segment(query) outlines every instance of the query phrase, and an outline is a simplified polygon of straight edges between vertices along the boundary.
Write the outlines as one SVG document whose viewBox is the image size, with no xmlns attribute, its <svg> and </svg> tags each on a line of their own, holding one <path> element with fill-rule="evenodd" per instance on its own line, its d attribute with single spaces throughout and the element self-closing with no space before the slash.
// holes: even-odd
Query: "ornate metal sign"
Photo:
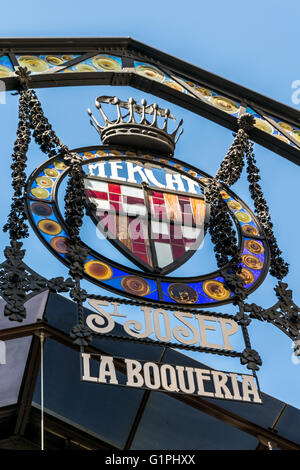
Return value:
<svg viewBox="0 0 300 470">
<path fill-rule="evenodd" d="M 116 358 L 109 356 L 81 353 L 82 365 L 82 380 L 87 382 L 100 383 L 137 388 L 142 389 L 176 393 L 182 393 L 197 396 L 261 404 L 262 402 L 256 380 L 252 375 L 231 373 L 227 372 L 212 370 L 207 368 L 203 369 L 170 364 L 149 362 L 126 358 Z M 116 362 L 121 363 L 125 369 L 125 377 L 118 376 Z"/>
<path fill-rule="evenodd" d="M 146 107 L 146 103 L 139 107 L 133 101 L 129 101 L 129 121 L 120 115 L 120 104 L 117 98 L 99 97 L 96 102 L 104 117 L 106 125 L 103 129 L 97 124 L 97 129 L 104 134 L 104 141 L 129 143 L 127 147 L 115 146 L 91 147 L 73 150 L 81 159 L 82 168 L 85 173 L 85 190 L 88 213 L 105 237 L 143 271 L 131 269 L 90 248 L 84 264 L 84 276 L 95 284 L 122 295 L 166 304 L 193 304 L 198 307 L 227 303 L 232 301 L 234 293 L 225 280 L 226 275 L 231 273 L 234 263 L 230 262 L 219 271 L 188 277 L 174 277 L 178 268 L 196 253 L 203 240 L 209 221 L 210 206 L 205 196 L 206 188 L 213 179 L 209 175 L 184 162 L 153 150 L 173 150 L 176 131 L 169 135 L 167 131 L 167 121 L 171 112 L 161 110 L 155 105 Z M 70 241 L 69 229 L 58 206 L 59 187 L 69 172 L 69 168 L 59 156 L 54 156 L 32 173 L 27 186 L 27 207 L 29 219 L 39 237 L 62 262 L 68 265 L 67 248 Z M 258 220 L 244 202 L 225 186 L 218 191 L 229 209 L 239 237 L 240 275 L 244 282 L 247 293 L 253 292 L 261 283 L 266 275 L 269 265 L 269 250 L 264 231 Z M 105 100 L 118 105 L 118 119 L 110 123 L 99 104 Z M 158 114 L 166 113 L 163 128 L 159 128 L 157 122 Z M 150 146 L 149 152 L 131 147 L 137 141 L 140 147 Z M 155 114 L 151 124 L 145 117 L 146 112 Z M 139 112 L 142 116 L 137 124 L 133 112 Z"/>
<path fill-rule="evenodd" d="M 109 302 L 102 300 L 90 299 L 89 304 L 98 312 L 94 314 L 90 313 L 86 318 L 86 324 L 94 334 L 107 336 L 117 338 L 115 318 L 118 322 L 118 326 L 122 325 L 122 334 L 129 339 L 135 339 L 149 344 L 154 342 L 181 349 L 188 349 L 214 353 L 218 352 L 223 355 L 234 356 L 238 357 L 242 354 L 235 351 L 231 343 L 231 336 L 236 335 L 241 336 L 242 332 L 240 326 L 230 315 L 222 314 L 195 314 L 176 310 L 173 314 L 161 308 L 152 309 L 150 306 L 141 306 L 140 312 L 136 312 L 138 319 L 128 318 L 128 315 L 120 312 L 120 304 L 117 302 Z M 108 313 L 107 308 L 114 311 Z M 119 339 L 123 339 L 119 333 Z M 207 338 L 210 334 L 210 340 Z M 153 335 L 156 340 L 153 340 Z"/>
<path fill-rule="evenodd" d="M 4 229 L 10 234 L 10 246 L 5 249 L 6 260 L 0 273 L 1 289 L 7 302 L 4 313 L 12 320 L 22 321 L 26 314 L 24 303 L 29 293 L 47 288 L 55 292 L 69 292 L 71 299 L 77 303 L 78 321 L 70 333 L 79 347 L 89 346 L 95 334 L 129 341 L 139 341 L 238 357 L 254 375 L 251 381 L 244 373 L 238 385 L 236 374 L 211 372 L 214 397 L 221 398 L 230 382 L 231 391 L 224 398 L 248 400 L 250 391 L 254 402 L 259 403 L 260 398 L 255 383 L 257 371 L 262 362 L 257 352 L 252 349 L 247 328 L 252 318 L 269 321 L 278 326 L 294 340 L 299 338 L 299 308 L 293 303 L 291 293 L 281 281 L 288 272 L 288 266 L 282 258 L 272 228 L 271 218 L 259 182 L 260 178 L 248 133 L 257 122 L 253 116 L 239 109 L 238 132 L 215 177 L 211 176 L 173 156 L 182 121 L 170 132 L 168 128 L 171 120 L 175 119 L 168 109 L 162 109 L 156 104 L 147 105 L 144 99 L 139 106 L 132 98 L 126 102 L 114 97 L 100 96 L 95 103 L 105 123 L 100 125 L 90 111 L 91 122 L 101 137 L 104 145 L 70 150 L 58 139 L 44 115 L 36 94 L 28 88 L 30 76 L 28 70 L 20 68 L 16 72 L 20 85 L 20 119 L 12 166 L 14 194 L 9 219 Z M 24 265 L 21 239 L 28 236 L 26 217 L 49 250 L 68 267 L 71 279 L 43 279 Z M 166 390 L 165 369 L 163 365 L 127 359 L 131 368 L 127 385 Z M 210 273 L 176 277 L 176 271 L 192 257 L 196 257 L 207 231 L 213 243 L 218 269 Z M 276 289 L 277 305 L 265 310 L 253 304 L 244 304 L 245 298 L 263 282 L 270 266 L 270 273 L 280 281 Z M 49 157 L 26 181 L 26 154 L 32 128 L 37 142 Z M 96 226 L 95 233 L 105 235 L 106 248 L 92 248 L 83 243 L 79 235 L 84 215 L 84 207 Z M 115 334 L 113 316 L 124 317 L 116 308 L 123 303 L 141 307 L 144 322 L 130 318 L 123 323 L 124 337 Z M 239 178 L 246 162 L 250 193 L 254 202 L 255 214 L 230 188 Z M 84 376 L 95 382 L 103 382 L 107 371 L 113 375 L 114 359 L 100 358 L 99 378 L 89 374 L 89 357 L 83 353 Z M 79 285 L 82 278 L 120 295 L 119 299 L 88 293 Z M 179 366 L 167 365 L 174 391 L 186 393 Z M 232 316 L 199 310 L 204 307 L 221 305 L 231 302 L 238 307 L 238 312 Z M 211 380 L 196 369 L 187 373 L 187 379 L 193 375 L 194 387 L 190 393 L 203 394 L 203 380 Z M 238 331 L 242 331 L 245 347 L 244 351 L 235 351 L 228 338 Z M 221 327 L 222 342 L 210 343 L 206 337 L 206 330 L 215 330 L 217 324 Z M 103 103 L 116 106 L 116 119 L 110 120 L 102 107 Z M 88 299 L 100 314 L 84 316 L 84 302 Z M 110 243 L 126 257 L 126 265 L 113 257 Z M 64 216 L 60 206 L 62 184 L 67 176 Z M 156 73 L 141 63 L 136 67 L 141 75 Z M 232 103 L 214 98 L 215 106 L 231 107 Z M 109 301 L 114 304 L 114 313 L 102 309 Z M 137 267 L 128 267 L 128 261 Z"/>
</svg>

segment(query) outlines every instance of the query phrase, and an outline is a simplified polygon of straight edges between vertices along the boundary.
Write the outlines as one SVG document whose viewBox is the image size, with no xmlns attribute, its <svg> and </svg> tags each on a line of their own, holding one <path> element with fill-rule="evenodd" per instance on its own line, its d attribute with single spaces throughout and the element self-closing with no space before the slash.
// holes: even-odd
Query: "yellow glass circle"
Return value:
<svg viewBox="0 0 300 470">
<path fill-rule="evenodd" d="M 79 64 L 75 66 L 76 71 L 79 72 L 94 72 L 98 70 L 94 67 L 90 65 L 86 64 Z"/>
<path fill-rule="evenodd" d="M 127 156 L 136 156 L 136 153 L 130 151 L 126 151 L 125 154 Z"/>
<path fill-rule="evenodd" d="M 248 223 L 252 220 L 251 216 L 247 213 L 243 212 L 236 212 L 235 215 L 237 219 L 241 222 Z"/>
<path fill-rule="evenodd" d="M 300 142 L 300 130 L 295 130 L 291 133 L 292 135 L 296 140 Z"/>
<path fill-rule="evenodd" d="M 182 165 L 178 164 L 176 164 L 172 165 L 176 168 L 181 169 L 179 170 L 184 170 L 184 167 Z"/>
<path fill-rule="evenodd" d="M 44 188 L 49 188 L 53 186 L 53 180 L 52 182 L 51 178 L 44 176 L 40 176 L 42 177 L 37 177 L 36 180 L 35 180 L 38 185 Z"/>
<path fill-rule="evenodd" d="M 164 159 L 160 158 L 157 160 L 161 163 L 169 165 L 170 164 L 169 160 Z"/>
<path fill-rule="evenodd" d="M 95 158 L 95 154 L 91 152 L 84 152 L 83 155 L 85 158 L 92 159 L 90 158 Z"/>
<path fill-rule="evenodd" d="M 48 176 L 52 178 L 57 178 L 59 176 L 59 172 L 56 170 L 52 168 L 46 168 L 44 171 L 44 173 Z"/>
<path fill-rule="evenodd" d="M 48 63 L 55 66 L 61 65 L 64 61 L 59 57 L 55 56 L 46 56 L 45 58 Z"/>
<path fill-rule="evenodd" d="M 14 74 L 14 73 L 9 67 L 2 65 L 0 65 L 0 78 L 3 77 L 3 78 L 13 76 Z"/>
<path fill-rule="evenodd" d="M 233 101 L 228 98 L 221 96 L 215 96 L 210 99 L 216 107 L 231 114 L 233 114 L 237 112 L 239 108 L 239 106 Z"/>
<path fill-rule="evenodd" d="M 288 144 L 291 142 L 285 137 L 281 135 L 277 134 L 275 134 L 275 137 L 278 138 L 278 139 L 283 141 L 287 143 Z"/>
<path fill-rule="evenodd" d="M 161 82 L 163 81 L 165 77 L 163 73 L 154 67 L 153 67 L 149 65 L 140 65 L 136 67 L 136 72 L 141 75 L 147 78 L 149 78 L 156 81 Z"/>
<path fill-rule="evenodd" d="M 256 118 L 255 117 L 255 122 L 254 126 L 259 129 L 267 133 L 272 134 L 273 132 L 273 127 L 266 121 L 262 119 Z"/>
<path fill-rule="evenodd" d="M 168 293 L 171 299 L 172 299 L 179 303 L 187 303 L 191 304 L 196 302 L 198 299 L 198 295 L 197 291 L 190 286 L 186 284 L 180 283 L 172 283 L 168 288 Z"/>
<path fill-rule="evenodd" d="M 291 125 L 284 122 L 278 122 L 278 123 L 282 128 L 288 132 L 290 132 L 294 129 L 293 128 Z"/>
<path fill-rule="evenodd" d="M 60 236 L 56 237 L 54 237 L 50 240 L 50 244 L 53 249 L 58 252 L 63 254 L 67 254 L 68 252 L 68 245 L 69 241 L 66 237 Z"/>
<path fill-rule="evenodd" d="M 245 235 L 255 236 L 259 235 L 257 228 L 251 225 L 244 225 L 243 224 L 242 229 Z"/>
<path fill-rule="evenodd" d="M 43 203 L 44 202 L 32 202 L 30 206 L 32 212 L 37 215 L 41 217 L 49 217 L 52 213 L 53 211 L 51 205 Z"/>
<path fill-rule="evenodd" d="M 212 298 L 219 301 L 228 299 L 230 296 L 230 292 L 224 285 L 224 284 L 218 281 L 212 280 L 207 280 L 209 281 L 204 281 L 202 286 L 205 293 L 207 295 L 211 298 Z"/>
<path fill-rule="evenodd" d="M 169 87 L 179 91 L 182 92 L 184 91 L 184 88 L 180 85 L 177 83 L 173 81 L 166 80 L 162 83 L 165 85 L 169 86 Z"/>
<path fill-rule="evenodd" d="M 230 199 L 230 196 L 226 191 L 222 190 L 221 189 L 220 194 L 223 199 Z"/>
<path fill-rule="evenodd" d="M 47 189 L 39 187 L 36 187 L 31 189 L 31 194 L 35 197 L 39 199 L 47 199 L 49 197 L 49 193 Z"/>
<path fill-rule="evenodd" d="M 54 161 L 53 163 L 54 167 L 58 169 L 59 170 L 64 170 L 68 168 L 68 166 L 62 161 L 57 160 L 59 161 Z"/>
<path fill-rule="evenodd" d="M 242 208 L 241 204 L 234 200 L 231 200 L 227 202 L 228 207 L 230 207 L 232 209 L 237 211 L 241 209 Z"/>
<path fill-rule="evenodd" d="M 121 70 L 122 68 L 121 64 L 118 61 L 106 56 L 96 56 L 91 60 L 94 66 L 98 69 L 100 69 L 99 68 L 104 70 L 111 71 Z"/>
<path fill-rule="evenodd" d="M 72 57 L 69 55 L 62 55 L 61 57 L 64 62 L 66 62 L 72 60 Z"/>
<path fill-rule="evenodd" d="M 49 235 L 55 235 L 59 234 L 62 230 L 62 228 L 57 222 L 50 219 L 44 219 L 40 221 L 39 221 L 37 225 L 40 230 L 45 233 Z"/>
<path fill-rule="evenodd" d="M 96 155 L 97 155 L 101 157 L 105 157 L 109 154 L 108 153 L 102 150 L 98 150 L 96 151 Z"/>
<path fill-rule="evenodd" d="M 202 96 L 206 97 L 210 97 L 212 94 L 213 93 L 209 90 L 203 87 L 200 87 L 196 85 L 194 87 L 194 91 Z"/>
<path fill-rule="evenodd" d="M 202 183 L 206 185 L 210 183 L 211 181 L 210 179 L 205 177 L 201 177 L 200 180 Z"/>
<path fill-rule="evenodd" d="M 26 67 L 29 71 L 39 73 L 43 72 L 49 69 L 49 64 L 38 56 L 31 56 L 23 55 L 25 56 L 20 56 L 18 59 L 19 64 L 23 67 Z"/>
</svg>

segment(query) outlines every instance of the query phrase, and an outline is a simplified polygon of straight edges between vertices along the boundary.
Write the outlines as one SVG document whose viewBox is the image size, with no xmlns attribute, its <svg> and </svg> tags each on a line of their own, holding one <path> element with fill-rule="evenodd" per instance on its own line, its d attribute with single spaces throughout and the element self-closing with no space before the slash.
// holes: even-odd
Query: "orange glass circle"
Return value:
<svg viewBox="0 0 300 470">
<path fill-rule="evenodd" d="M 144 279 L 138 276 L 133 275 L 129 275 L 122 278 L 121 285 L 124 290 L 129 293 L 140 296 L 144 296 L 148 294 L 150 291 L 150 287 L 147 281 Z"/>
<path fill-rule="evenodd" d="M 99 261 L 93 260 L 92 260 L 85 263 L 84 268 L 85 272 L 90 276 L 95 278 L 99 280 L 106 280 L 111 278 L 113 273 L 112 269 L 106 264 Z"/>
<path fill-rule="evenodd" d="M 68 252 L 68 239 L 65 237 L 59 236 L 57 237 L 53 237 L 50 242 L 51 247 L 56 251 L 63 254 L 67 254 Z"/>
<path fill-rule="evenodd" d="M 204 281 L 202 286 L 204 291 L 210 298 L 221 301 L 224 300 L 228 299 L 230 296 L 230 292 L 224 285 L 224 284 L 218 281 L 212 280 L 207 280 L 209 281 Z"/>
<path fill-rule="evenodd" d="M 244 265 L 254 270 L 259 270 L 263 268 L 263 263 L 260 259 L 253 255 L 247 254 L 243 255 L 242 256 L 242 261 Z"/>
<path fill-rule="evenodd" d="M 252 272 L 245 268 L 242 268 L 241 272 L 237 274 L 241 277 L 242 277 L 245 282 L 246 285 L 254 282 L 255 278 Z"/>
<path fill-rule="evenodd" d="M 243 224 L 242 229 L 244 233 L 244 234 L 252 236 L 256 236 L 260 234 L 259 233 L 256 227 L 249 225 L 244 225 Z"/>
<path fill-rule="evenodd" d="M 246 240 L 245 244 L 245 248 L 252 253 L 257 254 L 261 254 L 264 252 L 264 248 L 262 244 L 255 240 Z"/>
</svg>

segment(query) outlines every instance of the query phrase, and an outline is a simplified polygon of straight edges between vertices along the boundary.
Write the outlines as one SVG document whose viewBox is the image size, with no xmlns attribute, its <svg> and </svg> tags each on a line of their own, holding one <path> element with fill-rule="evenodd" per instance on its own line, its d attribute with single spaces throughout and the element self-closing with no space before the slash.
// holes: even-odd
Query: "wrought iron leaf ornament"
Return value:
<svg viewBox="0 0 300 470">
<path fill-rule="evenodd" d="M 273 324 L 278 327 L 294 341 L 300 340 L 300 309 L 293 300 L 292 295 L 292 290 L 288 289 L 288 284 L 279 281 L 278 285 L 274 288 L 278 301 L 271 307 L 265 309 L 253 303 L 251 304 L 245 304 L 245 311 L 250 313 L 250 317 L 262 321 L 266 321 Z"/>
</svg>

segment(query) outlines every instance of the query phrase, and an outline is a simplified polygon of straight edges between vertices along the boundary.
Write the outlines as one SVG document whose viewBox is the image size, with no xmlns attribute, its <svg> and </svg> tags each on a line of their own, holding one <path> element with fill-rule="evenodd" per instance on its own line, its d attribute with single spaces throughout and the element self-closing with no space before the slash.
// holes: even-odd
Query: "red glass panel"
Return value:
<svg viewBox="0 0 300 470">
<path fill-rule="evenodd" d="M 182 246 L 174 245 L 172 243 L 172 251 L 174 259 L 176 259 L 180 257 L 185 254 L 185 249 L 183 243 Z"/>
<path fill-rule="evenodd" d="M 120 202 L 121 200 L 121 195 L 117 194 L 110 193 L 110 200 L 112 201 L 116 201 Z"/>
<path fill-rule="evenodd" d="M 121 194 L 121 186 L 116 184 L 110 183 L 108 184 L 109 190 L 109 192 L 120 194 Z"/>
<path fill-rule="evenodd" d="M 144 199 L 136 197 L 130 196 L 123 196 L 123 199 L 124 203 L 131 204 L 144 205 Z"/>
<path fill-rule="evenodd" d="M 103 200 L 108 200 L 108 194 L 106 192 L 102 192 L 89 189 L 86 189 L 86 195 L 90 198 L 102 199 Z"/>
<path fill-rule="evenodd" d="M 133 242 L 132 245 L 133 252 L 138 253 L 146 253 L 146 249 L 145 244 L 136 242 Z"/>
<path fill-rule="evenodd" d="M 118 212 L 121 211 L 122 211 L 122 204 L 119 203 L 114 201 L 110 201 L 110 207 L 113 211 L 113 209 Z"/>
</svg>

